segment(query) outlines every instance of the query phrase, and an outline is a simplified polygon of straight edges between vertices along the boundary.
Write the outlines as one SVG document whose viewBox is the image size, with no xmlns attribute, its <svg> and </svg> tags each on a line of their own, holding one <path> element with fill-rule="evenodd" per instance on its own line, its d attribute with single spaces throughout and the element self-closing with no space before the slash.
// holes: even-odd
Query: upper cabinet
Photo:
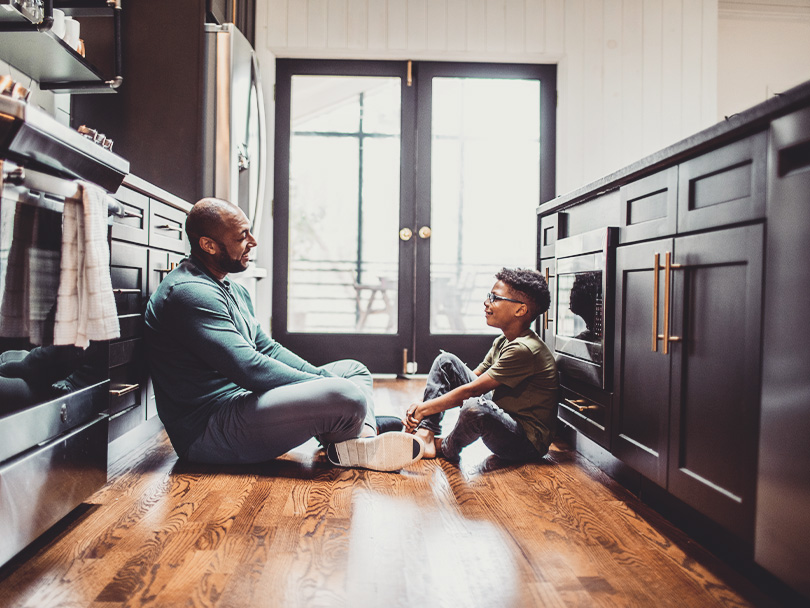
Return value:
<svg viewBox="0 0 810 608">
<path fill-rule="evenodd" d="M 115 92 L 122 82 L 121 67 L 121 0 L 45 0 L 40 3 L 33 0 L 0 0 L 0 58 L 38 82 L 41 89 L 65 93 L 104 93 Z M 100 45 L 95 44 L 95 39 L 100 36 L 110 39 L 114 51 L 109 58 L 100 56 L 95 51 Z"/>
</svg>

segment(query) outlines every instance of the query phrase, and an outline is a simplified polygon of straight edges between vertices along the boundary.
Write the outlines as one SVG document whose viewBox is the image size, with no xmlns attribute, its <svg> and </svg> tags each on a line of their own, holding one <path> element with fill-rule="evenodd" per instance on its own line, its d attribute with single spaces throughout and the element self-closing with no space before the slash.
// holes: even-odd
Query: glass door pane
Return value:
<svg viewBox="0 0 810 608">
<path fill-rule="evenodd" d="M 534 267 L 536 263 L 536 222 L 531 221 L 540 197 L 540 80 L 445 77 L 434 77 L 432 83 L 430 247 L 430 334 L 475 334 L 498 333 L 486 325 L 483 316 L 483 299 L 494 283 L 494 274 L 502 267 Z"/>
<path fill-rule="evenodd" d="M 289 221 L 287 331 L 302 333 L 358 333 L 395 334 L 398 326 L 399 230 L 401 130 L 401 82 L 399 77 L 375 77 L 294 75 L 291 82 L 289 189 Z"/>
</svg>

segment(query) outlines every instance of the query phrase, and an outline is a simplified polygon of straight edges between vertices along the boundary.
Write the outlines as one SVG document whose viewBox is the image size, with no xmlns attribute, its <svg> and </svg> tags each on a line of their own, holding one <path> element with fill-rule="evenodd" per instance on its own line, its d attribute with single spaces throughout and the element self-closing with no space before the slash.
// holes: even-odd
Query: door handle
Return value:
<svg viewBox="0 0 810 608">
<path fill-rule="evenodd" d="M 406 227 L 407 228 L 402 228 L 399 232 L 399 238 L 403 241 L 408 241 L 412 238 L 413 234 L 412 230 L 411 229 Z"/>
<path fill-rule="evenodd" d="M 671 260 L 671 252 L 667 252 L 665 258 L 665 293 L 663 331 L 664 329 L 663 340 L 663 354 L 666 355 L 669 353 L 669 342 L 679 342 L 682 338 L 670 335 L 671 289 L 671 280 L 672 270 L 682 268 L 682 264 L 673 264 Z"/>
<path fill-rule="evenodd" d="M 429 239 L 431 236 L 432 232 L 430 227 L 427 226 L 423 226 L 419 229 L 418 234 L 421 239 Z"/>
</svg>

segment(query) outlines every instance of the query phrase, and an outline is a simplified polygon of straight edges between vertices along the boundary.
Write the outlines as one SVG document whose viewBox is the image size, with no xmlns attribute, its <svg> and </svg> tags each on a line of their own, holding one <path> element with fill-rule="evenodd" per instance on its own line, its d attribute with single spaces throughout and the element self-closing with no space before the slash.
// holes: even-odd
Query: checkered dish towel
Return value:
<svg viewBox="0 0 810 608">
<path fill-rule="evenodd" d="M 99 187 L 80 182 L 81 199 L 66 199 L 63 218 L 61 264 L 54 333 L 54 343 L 58 345 L 74 345 L 85 349 L 91 340 L 108 340 L 120 337 L 120 331 L 110 275 L 110 253 L 107 238 L 107 195 Z"/>
</svg>

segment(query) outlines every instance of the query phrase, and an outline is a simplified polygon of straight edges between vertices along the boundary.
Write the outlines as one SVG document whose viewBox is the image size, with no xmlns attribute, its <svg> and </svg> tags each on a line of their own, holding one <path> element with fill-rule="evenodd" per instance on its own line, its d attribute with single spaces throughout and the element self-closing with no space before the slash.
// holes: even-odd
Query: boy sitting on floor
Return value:
<svg viewBox="0 0 810 608">
<path fill-rule="evenodd" d="M 443 352 L 435 360 L 429 373 L 422 402 L 411 404 L 404 419 L 406 431 L 417 434 L 425 443 L 424 458 L 440 456 L 457 463 L 462 449 L 480 437 L 488 448 L 497 456 L 507 460 L 529 460 L 545 455 L 552 440 L 556 421 L 558 382 L 556 364 L 552 353 L 530 326 L 537 317 L 548 309 L 550 302 L 549 290 L 544 278 L 535 269 L 503 269 L 495 275 L 497 280 L 484 303 L 487 324 L 502 331 L 483 361 L 472 371 L 455 355 Z M 461 405 L 457 424 L 446 437 L 440 438 L 443 411 Z"/>
</svg>

